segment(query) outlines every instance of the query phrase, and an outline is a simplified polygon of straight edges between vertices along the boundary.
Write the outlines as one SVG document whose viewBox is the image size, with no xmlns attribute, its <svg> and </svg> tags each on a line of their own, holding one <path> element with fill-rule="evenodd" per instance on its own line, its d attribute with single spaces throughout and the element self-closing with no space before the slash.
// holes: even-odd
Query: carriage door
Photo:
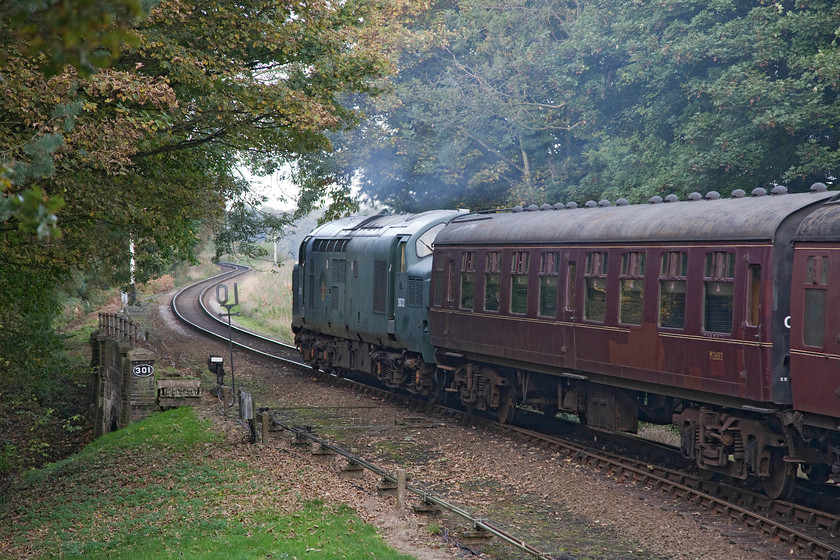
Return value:
<svg viewBox="0 0 840 560">
<path fill-rule="evenodd" d="M 568 250 L 561 253 L 560 262 L 560 273 L 562 294 L 560 298 L 561 306 L 560 316 L 563 333 L 560 339 L 564 342 L 560 350 L 567 367 L 574 367 L 575 329 L 576 324 L 579 320 L 580 312 L 577 308 L 579 304 L 577 296 L 578 288 L 578 265 L 576 252 Z"/>
<path fill-rule="evenodd" d="M 748 395 L 753 395 L 757 398 L 766 399 L 770 394 L 772 387 L 763 387 L 771 374 L 765 375 L 764 366 L 769 363 L 769 355 L 765 355 L 772 350 L 764 347 L 765 327 L 763 323 L 768 307 L 764 301 L 766 292 L 763 288 L 764 270 L 762 266 L 762 258 L 763 251 L 759 254 L 760 249 L 755 248 L 750 250 L 746 263 L 744 311 L 742 322 L 742 328 L 744 344 L 741 345 L 741 359 L 739 360 L 740 376 L 746 385 Z"/>
<path fill-rule="evenodd" d="M 838 314 L 833 312 L 840 303 L 837 292 L 840 285 L 840 256 L 837 251 L 821 250 L 815 247 L 796 247 L 795 252 L 790 324 L 791 370 L 791 382 L 794 399 L 794 407 L 800 410 L 835 416 L 840 405 L 840 343 L 838 335 Z"/>
</svg>

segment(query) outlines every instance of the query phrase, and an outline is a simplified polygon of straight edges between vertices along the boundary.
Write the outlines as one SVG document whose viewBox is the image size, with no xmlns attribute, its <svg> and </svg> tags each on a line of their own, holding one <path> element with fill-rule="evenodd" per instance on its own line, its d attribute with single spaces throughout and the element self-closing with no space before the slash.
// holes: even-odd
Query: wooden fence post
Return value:
<svg viewBox="0 0 840 560">
<path fill-rule="evenodd" d="M 397 472 L 397 511 L 401 512 L 405 510 L 406 490 L 406 473 L 405 469 L 400 468 Z"/>
</svg>

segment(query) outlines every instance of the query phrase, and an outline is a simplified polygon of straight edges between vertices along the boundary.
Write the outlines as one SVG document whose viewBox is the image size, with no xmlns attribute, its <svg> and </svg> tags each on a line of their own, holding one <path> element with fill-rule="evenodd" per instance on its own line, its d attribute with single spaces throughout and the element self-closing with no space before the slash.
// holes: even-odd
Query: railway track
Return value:
<svg viewBox="0 0 840 560">
<path fill-rule="evenodd" d="M 296 366 L 304 366 L 297 356 L 296 347 L 263 336 L 231 324 L 227 320 L 223 320 L 213 309 L 209 300 L 216 296 L 215 288 L 221 284 L 232 280 L 250 271 L 249 267 L 228 263 L 219 263 L 228 270 L 220 274 L 188 286 L 179 291 L 173 298 L 171 304 L 175 316 L 184 323 L 206 335 L 225 341 L 231 340 L 233 345 L 240 350 Z M 229 286 L 228 294 L 232 296 L 232 286 Z"/>
<path fill-rule="evenodd" d="M 462 411 L 367 386 L 361 386 L 358 382 L 340 377 L 329 376 L 331 382 L 409 406 L 430 415 L 436 415 L 469 423 L 545 448 L 563 457 L 599 470 L 619 480 L 630 481 L 650 490 L 666 493 L 684 500 L 693 507 L 699 506 L 786 543 L 801 554 L 820 559 L 840 560 L 840 516 L 834 511 L 770 499 L 765 496 L 718 482 L 705 480 L 678 470 L 665 468 L 640 460 L 608 453 L 596 448 L 556 437 L 521 426 L 500 424 L 490 419 L 468 414 Z M 234 346 L 241 350 L 303 369 L 311 369 L 298 359 L 296 348 L 229 324 L 210 308 L 209 299 L 215 295 L 215 286 L 248 272 L 248 268 L 237 265 L 223 264 L 229 271 L 182 289 L 172 300 L 173 311 L 180 320 L 206 335 L 227 341 L 230 335 Z M 531 548 L 528 553 L 537 558 L 549 558 Z M 828 500 L 829 504 L 836 504 L 836 496 Z M 441 505 L 430 498 L 429 503 Z"/>
</svg>

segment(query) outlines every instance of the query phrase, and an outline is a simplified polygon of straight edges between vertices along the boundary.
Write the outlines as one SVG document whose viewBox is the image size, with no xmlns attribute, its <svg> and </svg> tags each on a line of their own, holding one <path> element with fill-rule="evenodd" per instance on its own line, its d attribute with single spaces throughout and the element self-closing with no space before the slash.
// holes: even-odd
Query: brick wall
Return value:
<svg viewBox="0 0 840 560">
<path fill-rule="evenodd" d="M 100 329 L 91 339 L 92 358 L 90 363 L 97 369 L 94 395 L 96 411 L 94 422 L 94 433 L 96 437 L 115 430 L 147 416 L 156 408 L 156 391 L 154 375 L 146 375 L 148 368 L 135 375 L 135 365 L 145 365 L 153 367 L 155 354 L 145 349 L 133 349 L 137 337 L 125 334 L 136 332 L 136 327 L 122 317 L 110 315 L 100 315 Z"/>
</svg>

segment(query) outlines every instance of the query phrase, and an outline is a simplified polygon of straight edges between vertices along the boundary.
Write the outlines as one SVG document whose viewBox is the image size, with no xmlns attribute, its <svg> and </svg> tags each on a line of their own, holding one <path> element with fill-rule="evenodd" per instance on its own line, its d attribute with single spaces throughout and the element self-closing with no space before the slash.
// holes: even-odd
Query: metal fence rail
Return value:
<svg viewBox="0 0 840 560">
<path fill-rule="evenodd" d="M 129 343 L 132 347 L 136 347 L 139 340 L 139 326 L 121 314 L 107 313 L 99 313 L 99 333 L 113 340 Z"/>
</svg>

